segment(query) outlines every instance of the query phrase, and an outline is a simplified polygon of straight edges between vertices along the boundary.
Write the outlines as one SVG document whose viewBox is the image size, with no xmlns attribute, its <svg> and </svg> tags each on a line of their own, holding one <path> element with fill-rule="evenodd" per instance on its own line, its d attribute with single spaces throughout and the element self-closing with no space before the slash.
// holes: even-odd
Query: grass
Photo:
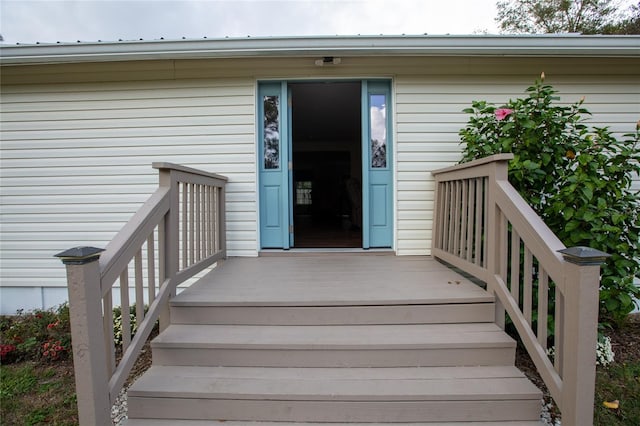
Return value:
<svg viewBox="0 0 640 426">
<path fill-rule="evenodd" d="M 75 389 L 72 362 L 68 360 L 53 364 L 44 364 L 32 361 L 25 361 L 14 364 L 4 365 L 0 368 L 0 416 L 3 425 L 50 425 L 69 426 L 78 424 Z"/>
<path fill-rule="evenodd" d="M 640 425 L 640 359 L 633 362 L 627 362 L 619 364 L 615 363 L 606 368 L 598 369 L 596 379 L 596 388 L 594 418 L 594 425 Z M 614 401 L 619 400 L 619 409 L 604 408 L 603 401 Z"/>
</svg>

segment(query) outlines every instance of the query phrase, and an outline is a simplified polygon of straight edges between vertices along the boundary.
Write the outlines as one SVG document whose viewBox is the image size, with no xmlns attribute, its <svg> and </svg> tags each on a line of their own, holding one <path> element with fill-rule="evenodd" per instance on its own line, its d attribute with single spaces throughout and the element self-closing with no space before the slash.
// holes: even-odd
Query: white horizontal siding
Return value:
<svg viewBox="0 0 640 426">
<path fill-rule="evenodd" d="M 52 255 L 78 244 L 104 247 L 157 187 L 158 172 L 150 167 L 153 161 L 173 162 L 225 175 L 230 179 L 227 188 L 227 232 L 229 253 L 233 255 L 255 255 L 257 237 L 255 185 L 255 84 L 253 79 L 163 81 L 140 83 L 62 84 L 4 86 L 2 94 L 2 156 L 0 160 L 1 192 L 0 260 L 3 303 L 1 309 L 3 313 L 15 311 L 15 294 L 31 294 L 29 302 L 19 298 L 26 308 L 49 306 L 64 300 L 66 282 L 64 266 Z"/>
<path fill-rule="evenodd" d="M 457 163 L 461 157 L 459 130 L 465 126 L 469 116 L 461 111 L 470 106 L 473 100 L 484 100 L 500 105 L 516 98 L 526 96 L 525 90 L 534 80 L 536 76 L 515 75 L 477 76 L 465 75 L 441 76 L 426 74 L 422 75 L 398 75 L 395 80 L 396 111 L 397 191 L 397 254 L 430 254 L 434 187 L 431 171 Z M 570 75 L 561 75 L 548 78 L 546 82 L 553 85 L 559 92 L 562 103 L 573 103 L 585 97 L 584 106 L 593 114 L 588 121 L 590 126 L 608 127 L 619 135 L 633 131 L 640 116 L 640 78 L 637 72 L 634 76 Z"/>
<path fill-rule="evenodd" d="M 344 58 L 340 67 L 315 67 L 315 58 L 199 60 L 16 67 L 3 67 L 1 110 L 2 139 L 0 173 L 2 180 L 0 218 L 0 312 L 11 312 L 17 300 L 27 308 L 49 306 L 66 299 L 64 268 L 52 255 L 77 244 L 103 247 L 157 187 L 157 171 L 149 167 L 152 161 L 168 161 L 223 174 L 229 178 L 227 206 L 228 251 L 233 255 L 256 256 L 257 242 L 257 222 L 255 132 L 255 81 L 260 79 L 333 78 L 359 79 L 381 77 L 394 79 L 394 104 L 396 252 L 400 255 L 430 254 L 434 188 L 430 171 L 456 163 L 460 157 L 459 132 L 469 117 L 461 112 L 475 100 L 487 100 L 499 104 L 525 95 L 524 91 L 543 69 L 566 103 L 574 102 L 585 96 L 585 105 L 594 115 L 589 122 L 622 133 L 631 131 L 640 116 L 640 83 L 638 61 L 621 59 L 531 58 Z"/>
</svg>

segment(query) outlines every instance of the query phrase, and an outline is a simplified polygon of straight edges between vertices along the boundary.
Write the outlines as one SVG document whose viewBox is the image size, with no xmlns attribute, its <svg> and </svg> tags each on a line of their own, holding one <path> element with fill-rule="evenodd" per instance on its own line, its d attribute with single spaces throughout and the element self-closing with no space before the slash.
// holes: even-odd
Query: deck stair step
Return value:
<svg viewBox="0 0 640 426">
<path fill-rule="evenodd" d="M 540 392 L 514 367 L 422 367 L 400 368 L 272 368 L 240 367 L 172 367 L 154 366 L 129 391 L 130 417 L 152 417 L 184 419 L 206 419 L 339 422 L 371 422 L 375 421 L 410 422 L 428 418 L 433 421 L 466 421 L 471 419 L 488 421 L 537 420 L 540 410 Z"/>
<path fill-rule="evenodd" d="M 222 420 L 218 421 L 204 420 L 179 420 L 173 419 L 169 420 L 151 419 L 130 419 L 126 421 L 124 426 L 213 426 L 217 425 L 222 426 L 335 426 L 336 424 L 312 422 L 290 422 L 246 421 L 228 421 Z M 540 421 L 537 420 L 533 421 L 507 421 L 485 422 L 430 422 L 427 426 L 542 426 L 545 424 Z M 425 422 L 411 422 L 393 423 L 387 422 L 365 423 L 359 422 L 357 423 L 349 423 L 349 426 L 424 426 Z"/>
<path fill-rule="evenodd" d="M 152 342 L 154 364 L 159 365 L 308 367 L 374 367 L 493 365 L 513 365 L 516 343 L 493 323 L 465 323 L 461 324 L 435 324 L 302 326 L 171 325 Z"/>
<path fill-rule="evenodd" d="M 320 426 L 338 423 L 353 426 L 535 426 L 540 426 L 541 392 L 514 366 L 516 342 L 494 323 L 495 299 L 482 288 L 433 260 L 419 257 L 321 255 L 317 256 L 230 259 L 171 300 L 170 325 L 152 341 L 153 365 L 128 391 L 129 418 L 125 426 L 201 426 L 221 423 L 227 426 Z"/>
<path fill-rule="evenodd" d="M 359 304 L 336 306 L 295 306 L 265 306 L 258 302 L 253 305 L 239 305 L 221 304 L 210 306 L 197 305 L 185 303 L 171 305 L 171 320 L 173 324 L 217 324 L 240 325 L 349 325 L 400 324 L 467 323 L 494 322 L 494 302 L 482 300 L 477 302 L 432 304 L 366 305 Z"/>
</svg>

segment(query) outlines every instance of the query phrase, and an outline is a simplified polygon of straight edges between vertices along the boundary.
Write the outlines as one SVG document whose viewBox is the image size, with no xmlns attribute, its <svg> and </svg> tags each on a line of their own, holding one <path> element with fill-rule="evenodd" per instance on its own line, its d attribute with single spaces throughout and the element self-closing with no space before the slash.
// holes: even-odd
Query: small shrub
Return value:
<svg viewBox="0 0 640 426">
<path fill-rule="evenodd" d="M 114 329 L 114 344 L 118 346 L 122 345 L 123 335 L 123 320 L 121 307 L 115 307 L 113 311 Z M 129 313 L 130 324 L 131 330 L 130 337 L 133 337 L 137 331 L 138 327 L 137 319 L 136 314 L 136 304 L 130 306 Z M 145 315 L 148 310 L 148 306 L 145 304 L 144 309 Z"/>
</svg>

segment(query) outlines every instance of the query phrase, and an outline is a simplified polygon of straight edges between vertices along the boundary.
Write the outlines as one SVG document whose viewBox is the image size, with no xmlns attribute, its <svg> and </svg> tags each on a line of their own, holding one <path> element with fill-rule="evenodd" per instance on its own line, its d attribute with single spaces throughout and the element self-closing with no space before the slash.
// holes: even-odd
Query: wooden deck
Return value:
<svg viewBox="0 0 640 426">
<path fill-rule="evenodd" d="M 494 297 L 452 270 L 428 257 L 398 257 L 386 254 L 294 252 L 284 256 L 229 259 L 171 301 L 170 325 L 152 342 L 153 366 L 129 390 L 129 426 L 146 425 L 167 419 L 183 425 L 216 420 L 231 424 L 240 421 L 276 426 L 294 426 L 306 421 L 377 426 L 393 423 L 448 424 L 536 425 L 540 410 L 541 392 L 514 367 L 515 342 L 494 323 Z"/>
<path fill-rule="evenodd" d="M 226 305 L 296 306 L 399 305 L 447 304 L 477 302 L 493 302 L 493 298 L 481 288 L 445 266 L 429 257 L 400 257 L 382 254 L 359 255 L 355 253 L 309 253 L 304 255 L 249 258 L 230 258 L 197 283 L 186 289 L 173 300 L 174 306 L 184 304 L 207 306 Z"/>
</svg>

